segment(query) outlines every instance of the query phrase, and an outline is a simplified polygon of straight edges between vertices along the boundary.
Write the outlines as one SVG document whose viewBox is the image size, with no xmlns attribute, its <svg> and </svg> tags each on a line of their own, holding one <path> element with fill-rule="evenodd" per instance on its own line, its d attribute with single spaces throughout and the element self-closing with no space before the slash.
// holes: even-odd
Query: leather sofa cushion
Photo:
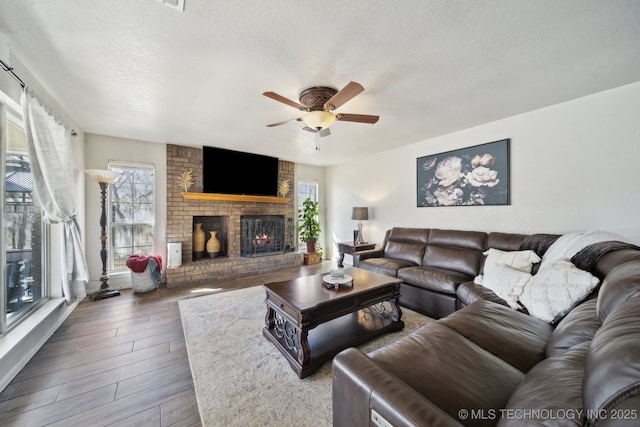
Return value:
<svg viewBox="0 0 640 427">
<path fill-rule="evenodd" d="M 420 265 L 424 254 L 425 246 L 417 243 L 413 243 L 389 241 L 384 250 L 384 257 L 396 259 L 410 262 L 413 265 Z"/>
<path fill-rule="evenodd" d="M 388 237 L 388 241 L 393 241 L 417 244 L 424 246 L 426 246 L 430 230 L 426 228 L 411 228 L 395 227 L 390 230 Z"/>
<path fill-rule="evenodd" d="M 472 277 L 455 271 L 419 266 L 411 266 L 399 270 L 397 276 L 400 279 L 417 287 L 448 294 L 455 295 L 457 287 L 460 283 L 472 280 Z"/>
<path fill-rule="evenodd" d="M 491 409 L 504 407 L 513 391 L 524 376 L 521 372 L 501 360 L 449 328 L 432 321 L 409 335 L 370 353 L 369 357 L 380 366 L 404 382 L 442 410 L 463 424 L 467 424 L 469 420 L 459 420 L 459 410 L 473 408 L 487 412 Z M 478 420 L 477 425 L 494 425 L 496 420 Z"/>
<path fill-rule="evenodd" d="M 582 426 L 586 416 L 583 410 L 582 391 L 582 383 L 584 368 L 589 348 L 589 342 L 576 345 L 561 355 L 546 359 L 532 368 L 510 398 L 505 411 L 500 412 L 498 426 L 502 427 L 511 426 L 518 427 L 523 425 L 532 426 Z"/>
<path fill-rule="evenodd" d="M 421 265 L 446 270 L 450 270 L 465 274 L 472 277 L 478 274 L 487 235 L 482 232 L 451 230 L 442 230 L 432 229 L 429 234 L 428 242 Z"/>
<path fill-rule="evenodd" d="M 604 322 L 607 316 L 618 306 L 627 299 L 640 294 L 640 263 L 636 262 L 627 262 L 612 269 L 606 277 L 601 286 L 598 295 L 597 305 L 596 307 L 600 321 Z"/>
<path fill-rule="evenodd" d="M 439 320 L 438 322 L 454 330 L 476 344 L 523 372 L 527 372 L 537 363 L 544 359 L 546 342 L 554 330 L 551 325 L 505 306 L 484 300 L 480 300 Z"/>
<path fill-rule="evenodd" d="M 424 257 L 421 262 L 422 266 L 455 271 L 464 274 L 473 278 L 478 274 L 482 257 L 482 252 L 478 251 L 451 247 L 428 245 L 424 253 Z"/>
<path fill-rule="evenodd" d="M 364 260 L 360 260 L 356 267 L 377 273 L 389 276 L 396 277 L 399 269 L 406 267 L 414 266 L 411 262 L 396 259 L 386 258 L 369 258 Z"/>
<path fill-rule="evenodd" d="M 592 341 L 584 372 L 583 389 L 585 407 L 592 416 L 588 419 L 588 423 L 594 423 L 598 420 L 594 415 L 604 413 L 611 420 L 612 415 L 620 415 L 615 409 L 632 407 L 638 404 L 640 397 L 640 296 L 636 296 L 626 301 L 612 311 L 595 335 Z M 634 423 L 628 425 L 638 425 L 640 414 L 637 414 Z"/>
<path fill-rule="evenodd" d="M 449 230 L 431 229 L 428 236 L 427 244 L 432 245 L 450 247 L 480 251 L 484 251 L 487 234 L 483 232 L 477 231 L 453 230 Z"/>
<path fill-rule="evenodd" d="M 549 339 L 546 346 L 546 353 L 547 357 L 552 357 L 560 354 L 572 347 L 583 342 L 591 341 L 596 332 L 601 325 L 596 312 L 596 299 L 594 298 L 579 305 L 570 312 L 556 327 Z"/>
<path fill-rule="evenodd" d="M 524 234 L 506 233 L 498 232 L 492 232 L 487 235 L 486 248 L 492 248 L 499 249 L 505 251 L 518 251 L 522 243 L 528 235 Z"/>
</svg>

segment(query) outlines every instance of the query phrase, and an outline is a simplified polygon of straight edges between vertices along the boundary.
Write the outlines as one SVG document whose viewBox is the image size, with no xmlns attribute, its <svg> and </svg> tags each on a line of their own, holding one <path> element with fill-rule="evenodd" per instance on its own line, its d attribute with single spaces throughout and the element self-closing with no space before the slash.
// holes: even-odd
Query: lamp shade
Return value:
<svg viewBox="0 0 640 427">
<path fill-rule="evenodd" d="M 310 128 L 317 130 L 325 129 L 329 127 L 336 119 L 334 115 L 328 112 L 324 111 L 312 111 L 302 116 L 302 121 Z"/>
<path fill-rule="evenodd" d="M 366 207 L 353 207 L 352 210 L 352 220 L 359 220 L 359 221 L 363 220 L 367 220 L 369 219 L 368 214 L 368 208 Z"/>
<path fill-rule="evenodd" d="M 102 183 L 111 183 L 115 180 L 122 175 L 122 173 L 108 170 L 88 169 L 84 171 L 97 182 Z"/>
</svg>

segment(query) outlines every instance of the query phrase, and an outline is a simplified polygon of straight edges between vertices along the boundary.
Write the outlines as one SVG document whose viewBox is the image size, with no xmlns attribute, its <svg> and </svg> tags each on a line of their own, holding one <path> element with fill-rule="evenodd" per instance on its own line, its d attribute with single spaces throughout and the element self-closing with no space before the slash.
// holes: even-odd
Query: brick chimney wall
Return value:
<svg viewBox="0 0 640 427">
<path fill-rule="evenodd" d="M 282 215 L 285 219 L 285 242 L 295 246 L 296 233 L 295 228 L 297 213 L 294 198 L 295 185 L 294 181 L 295 163 L 279 160 L 278 182 L 288 179 L 290 184 L 289 203 L 274 203 L 231 201 L 185 200 L 178 182 L 182 173 L 191 170 L 194 182 L 189 192 L 202 192 L 202 149 L 167 144 L 167 243 L 182 242 L 182 267 L 167 269 L 167 287 L 185 286 L 192 284 L 204 284 L 215 281 L 271 271 L 282 268 L 297 266 L 302 264 L 302 254 L 295 252 L 252 258 L 240 257 L 240 219 L 242 215 Z M 220 216 L 224 217 L 227 234 L 226 255 L 215 258 L 208 258 L 192 261 L 193 216 Z M 223 165 L 210 165 L 211 168 Z"/>
</svg>

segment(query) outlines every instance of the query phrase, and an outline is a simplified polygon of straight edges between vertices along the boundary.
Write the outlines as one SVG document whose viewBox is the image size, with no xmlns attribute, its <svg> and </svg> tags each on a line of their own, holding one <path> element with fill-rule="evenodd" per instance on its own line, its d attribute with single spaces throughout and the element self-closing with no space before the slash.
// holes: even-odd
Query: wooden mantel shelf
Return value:
<svg viewBox="0 0 640 427">
<path fill-rule="evenodd" d="M 267 203 L 288 203 L 292 199 L 281 197 L 260 196 L 238 195 L 210 193 L 181 192 L 182 196 L 187 200 L 197 200 L 220 201 L 258 202 Z"/>
</svg>

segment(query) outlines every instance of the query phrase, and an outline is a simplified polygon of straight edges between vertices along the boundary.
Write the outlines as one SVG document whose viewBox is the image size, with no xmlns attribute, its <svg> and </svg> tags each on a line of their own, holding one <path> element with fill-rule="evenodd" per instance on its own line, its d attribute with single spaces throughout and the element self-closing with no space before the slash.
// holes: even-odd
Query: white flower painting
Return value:
<svg viewBox="0 0 640 427">
<path fill-rule="evenodd" d="M 446 206 L 499 205 L 509 205 L 509 139 L 503 140 L 443 153 L 417 158 L 417 207 Z"/>
</svg>

